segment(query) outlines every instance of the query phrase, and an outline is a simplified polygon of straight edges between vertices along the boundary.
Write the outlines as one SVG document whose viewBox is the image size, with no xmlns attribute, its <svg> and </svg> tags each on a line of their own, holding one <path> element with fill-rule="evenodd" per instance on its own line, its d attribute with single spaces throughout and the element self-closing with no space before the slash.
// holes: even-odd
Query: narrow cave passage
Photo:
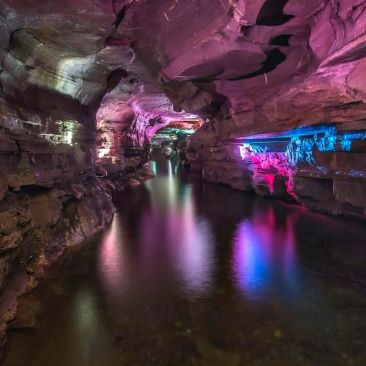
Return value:
<svg viewBox="0 0 366 366">
<path fill-rule="evenodd" d="M 189 174 L 164 158 L 150 163 L 157 176 L 142 185 L 122 192 L 117 199 L 117 212 L 111 225 L 104 233 L 69 251 L 40 287 L 28 296 L 25 303 L 28 309 L 39 308 L 38 326 L 27 332 L 10 332 L 4 366 L 29 365 L 35 366 L 150 365 L 238 365 L 261 361 L 263 365 L 283 364 L 295 365 L 305 361 L 320 365 L 332 365 L 354 353 L 361 359 L 366 356 L 363 345 L 366 314 L 364 269 L 356 266 L 366 249 L 362 244 L 366 234 L 366 228 L 359 223 L 315 214 L 301 207 L 262 198 L 220 185 L 204 182 L 196 174 Z M 342 245 L 345 240 L 349 243 L 347 249 Z"/>
<path fill-rule="evenodd" d="M 0 0 L 0 366 L 366 366 L 366 0 Z"/>
</svg>

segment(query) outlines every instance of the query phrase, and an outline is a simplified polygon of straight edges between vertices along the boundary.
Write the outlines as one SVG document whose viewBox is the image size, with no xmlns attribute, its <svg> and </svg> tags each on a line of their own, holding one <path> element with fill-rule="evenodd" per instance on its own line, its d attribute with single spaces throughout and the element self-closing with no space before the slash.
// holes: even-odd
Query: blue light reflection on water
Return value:
<svg viewBox="0 0 366 366">
<path fill-rule="evenodd" d="M 234 237 L 233 250 L 233 270 L 237 285 L 248 297 L 255 298 L 261 298 L 276 293 L 280 294 L 285 300 L 290 300 L 298 295 L 299 287 L 299 269 L 296 260 L 294 229 L 291 217 L 287 218 L 286 224 L 283 227 L 276 224 L 273 209 L 269 209 L 267 213 L 253 218 L 253 220 L 243 220 L 239 225 Z"/>
</svg>

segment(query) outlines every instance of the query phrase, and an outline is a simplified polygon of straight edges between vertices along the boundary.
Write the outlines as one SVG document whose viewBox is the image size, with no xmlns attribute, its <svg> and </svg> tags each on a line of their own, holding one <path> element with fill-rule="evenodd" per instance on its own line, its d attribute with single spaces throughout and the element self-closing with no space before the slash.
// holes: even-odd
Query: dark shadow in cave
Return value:
<svg viewBox="0 0 366 366">
<path fill-rule="evenodd" d="M 261 9 L 257 17 L 256 23 L 257 25 L 276 26 L 281 25 L 285 23 L 294 17 L 293 15 L 284 14 L 284 8 L 288 1 L 289 0 L 266 0 Z"/>
<path fill-rule="evenodd" d="M 122 78 L 126 78 L 128 75 L 127 71 L 123 69 L 119 68 L 110 73 L 107 80 L 107 91 L 110 91 L 114 89 L 118 85 Z"/>
<path fill-rule="evenodd" d="M 243 25 L 242 27 L 241 25 L 240 32 L 243 36 L 248 37 L 250 34 L 250 30 L 251 32 L 252 26 L 250 25 Z"/>
<path fill-rule="evenodd" d="M 200 78 L 196 78 L 191 80 L 192 82 L 197 83 L 209 83 L 209 82 L 217 80 L 217 77 L 223 73 L 223 71 L 221 71 L 215 74 Z"/>
<path fill-rule="evenodd" d="M 234 78 L 229 79 L 227 80 L 234 81 L 246 79 L 252 78 L 263 74 L 268 73 L 276 69 L 277 66 L 286 60 L 286 56 L 277 48 L 273 49 L 268 52 L 266 60 L 262 64 L 261 68 L 254 72 L 246 75 Z"/>
<path fill-rule="evenodd" d="M 125 16 L 126 12 L 126 6 L 123 6 L 118 12 L 116 16 L 116 19 L 114 25 L 116 29 L 117 29 L 123 20 Z"/>
<path fill-rule="evenodd" d="M 289 41 L 292 36 L 291 34 L 284 34 L 276 36 L 271 39 L 269 44 L 271 45 L 284 46 L 289 46 Z"/>
</svg>

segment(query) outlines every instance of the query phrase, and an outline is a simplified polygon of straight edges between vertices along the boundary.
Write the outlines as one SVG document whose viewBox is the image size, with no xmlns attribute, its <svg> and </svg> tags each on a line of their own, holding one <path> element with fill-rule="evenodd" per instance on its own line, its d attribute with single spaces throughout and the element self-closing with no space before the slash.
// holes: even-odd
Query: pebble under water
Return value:
<svg viewBox="0 0 366 366">
<path fill-rule="evenodd" d="M 2 366 L 100 366 L 195 365 L 199 366 L 286 365 L 366 365 L 366 227 L 364 223 L 315 214 L 299 206 L 258 197 L 220 185 L 204 183 L 200 178 L 179 173 L 178 168 L 167 161 L 152 161 L 152 167 L 158 175 L 141 186 L 122 193 L 118 199 L 117 212 L 111 225 L 105 232 L 70 250 L 38 288 L 25 298 L 29 309 L 39 309 L 36 328 L 10 332 Z"/>
</svg>

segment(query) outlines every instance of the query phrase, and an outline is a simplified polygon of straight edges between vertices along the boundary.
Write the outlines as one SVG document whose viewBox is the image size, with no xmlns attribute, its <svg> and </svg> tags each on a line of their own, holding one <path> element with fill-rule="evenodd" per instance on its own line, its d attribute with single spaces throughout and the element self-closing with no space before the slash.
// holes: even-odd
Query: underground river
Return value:
<svg viewBox="0 0 366 366">
<path fill-rule="evenodd" d="M 366 228 L 364 223 L 315 214 L 299 206 L 261 198 L 219 185 L 203 183 L 199 178 L 181 173 L 168 161 L 152 161 L 152 168 L 158 175 L 141 186 L 123 192 L 118 199 L 117 210 L 113 223 L 105 232 L 70 250 L 39 287 L 25 298 L 28 309 L 38 309 L 37 324 L 33 329 L 10 332 L 2 366 L 28 366 L 207 365 L 229 366 L 254 365 L 366 365 Z"/>
</svg>

